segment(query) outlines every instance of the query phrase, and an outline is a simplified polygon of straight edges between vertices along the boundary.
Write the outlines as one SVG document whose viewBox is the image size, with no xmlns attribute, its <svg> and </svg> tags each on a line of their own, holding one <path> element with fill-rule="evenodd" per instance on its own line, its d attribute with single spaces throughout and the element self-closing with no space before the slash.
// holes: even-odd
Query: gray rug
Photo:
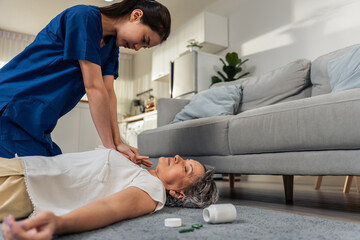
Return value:
<svg viewBox="0 0 360 240">
<path fill-rule="evenodd" d="M 302 239 L 306 240 L 323 239 L 329 239 L 333 240 L 340 239 L 347 239 L 352 240 L 360 238 L 360 224 L 325 219 L 316 217 L 312 217 L 299 215 L 276 211 L 260 209 L 242 206 L 237 206 L 237 221 L 225 224 L 206 224 L 202 217 L 202 209 L 166 208 L 154 214 L 141 217 L 136 219 L 120 222 L 99 230 L 89 232 L 58 237 L 54 239 L 61 240 L 92 240 L 99 239 L 103 240 L 110 239 L 129 239 L 133 240 L 140 239 L 202 239 L 267 239 L 272 240 L 276 239 L 287 240 Z M 202 223 L 203 227 L 192 232 L 182 233 L 177 232 L 181 228 L 168 228 L 164 226 L 164 218 L 177 217 L 182 218 L 183 228 L 189 227 L 193 224 Z"/>
</svg>

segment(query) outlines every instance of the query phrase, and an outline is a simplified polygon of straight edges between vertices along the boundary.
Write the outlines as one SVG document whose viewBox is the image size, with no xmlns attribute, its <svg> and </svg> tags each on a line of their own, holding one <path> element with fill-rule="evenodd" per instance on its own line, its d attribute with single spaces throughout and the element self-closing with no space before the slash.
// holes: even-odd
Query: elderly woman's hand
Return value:
<svg viewBox="0 0 360 240">
<path fill-rule="evenodd" d="M 14 217 L 10 215 L 4 219 L 2 227 L 2 233 L 5 240 L 42 240 L 51 239 L 56 230 L 57 224 L 57 217 L 51 212 L 42 212 L 35 216 L 36 217 L 29 218 L 23 221 L 19 222 L 15 222 Z"/>
<path fill-rule="evenodd" d="M 152 166 L 152 162 L 147 159 L 150 157 L 146 156 L 143 156 L 139 155 L 139 153 L 138 149 L 123 143 L 122 143 L 116 146 L 116 148 L 117 150 L 134 163 L 139 165 L 142 164 L 147 167 L 151 167 Z"/>
</svg>

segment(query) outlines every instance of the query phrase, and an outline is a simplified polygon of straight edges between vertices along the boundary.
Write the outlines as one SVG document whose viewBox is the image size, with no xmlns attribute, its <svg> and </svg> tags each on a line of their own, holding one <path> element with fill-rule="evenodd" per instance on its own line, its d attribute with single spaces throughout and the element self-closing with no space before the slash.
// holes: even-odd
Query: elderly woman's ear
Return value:
<svg viewBox="0 0 360 240">
<path fill-rule="evenodd" d="M 179 199 L 183 199 L 185 196 L 184 192 L 182 190 L 180 191 L 173 190 L 169 190 L 169 194 L 174 198 Z"/>
</svg>

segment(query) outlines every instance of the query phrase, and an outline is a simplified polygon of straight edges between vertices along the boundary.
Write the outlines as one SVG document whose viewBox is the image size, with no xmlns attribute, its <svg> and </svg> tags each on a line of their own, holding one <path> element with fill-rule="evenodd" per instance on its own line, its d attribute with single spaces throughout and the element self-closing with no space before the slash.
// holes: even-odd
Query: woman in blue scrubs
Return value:
<svg viewBox="0 0 360 240">
<path fill-rule="evenodd" d="M 137 149 L 123 143 L 120 137 L 117 121 L 116 106 L 116 98 L 113 87 L 113 81 L 118 77 L 118 62 L 119 46 L 136 50 L 155 46 L 166 40 L 169 35 L 171 22 L 168 9 L 154 0 L 126 0 L 109 6 L 100 8 L 94 6 L 78 5 L 65 10 L 56 17 L 37 35 L 35 40 L 22 52 L 14 58 L 0 70 L 0 157 L 7 158 L 13 157 L 16 153 L 20 156 L 29 156 L 34 155 L 53 156 L 61 153 L 60 148 L 51 140 L 51 133 L 56 125 L 58 119 L 72 109 L 86 92 L 88 99 L 92 118 L 104 146 L 116 149 L 136 163 L 146 162 L 146 157 L 140 156 Z"/>
</svg>

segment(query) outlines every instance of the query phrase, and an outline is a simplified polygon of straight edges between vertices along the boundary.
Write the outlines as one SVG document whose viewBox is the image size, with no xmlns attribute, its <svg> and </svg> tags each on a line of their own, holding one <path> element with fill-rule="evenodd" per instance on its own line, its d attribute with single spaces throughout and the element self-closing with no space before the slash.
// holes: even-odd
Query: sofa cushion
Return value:
<svg viewBox="0 0 360 240">
<path fill-rule="evenodd" d="M 360 89 L 354 89 L 346 91 L 318 96 L 274 105 L 248 111 L 233 117 L 229 123 L 229 138 L 230 150 L 232 154 L 276 152 L 296 151 L 360 149 L 360 116 Z"/>
<path fill-rule="evenodd" d="M 328 72 L 328 65 L 329 61 L 331 61 L 337 58 L 342 56 L 353 49 L 355 47 L 360 45 L 358 44 L 359 45 L 355 45 L 340 49 L 336 51 L 332 52 L 329 53 L 319 57 L 312 62 L 311 69 L 311 75 L 312 91 L 311 96 L 315 96 L 323 94 L 330 93 L 331 89 L 330 80 Z"/>
<path fill-rule="evenodd" d="M 360 87 L 360 46 L 352 48 L 352 49 L 342 56 L 329 61 L 328 66 L 328 72 L 330 80 L 330 84 L 333 92 L 337 92 Z"/>
<path fill-rule="evenodd" d="M 241 84 L 243 88 L 243 92 L 242 103 L 238 112 L 243 112 L 248 110 L 278 103 L 306 97 L 303 90 L 310 85 L 309 75 L 309 71 L 311 63 L 309 60 L 303 59 L 299 59 L 284 66 L 276 69 L 268 73 L 255 77 L 249 77 L 232 82 L 220 83 L 215 84 L 211 87 L 215 87 L 234 84 Z"/>
<path fill-rule="evenodd" d="M 154 157 L 167 156 L 173 156 L 177 154 L 181 156 L 216 155 L 229 155 L 228 134 L 228 121 L 232 116 L 224 115 L 226 116 L 217 116 L 186 121 L 167 125 L 154 129 L 148 130 L 141 133 L 138 137 L 138 147 L 141 153 Z"/>
<path fill-rule="evenodd" d="M 233 115 L 237 112 L 239 105 L 241 101 L 242 91 L 242 87 L 238 84 L 239 85 L 223 86 L 203 91 L 195 95 L 193 99 L 177 114 L 174 119 L 171 123 L 174 123 L 193 119 L 224 115 Z"/>
</svg>

